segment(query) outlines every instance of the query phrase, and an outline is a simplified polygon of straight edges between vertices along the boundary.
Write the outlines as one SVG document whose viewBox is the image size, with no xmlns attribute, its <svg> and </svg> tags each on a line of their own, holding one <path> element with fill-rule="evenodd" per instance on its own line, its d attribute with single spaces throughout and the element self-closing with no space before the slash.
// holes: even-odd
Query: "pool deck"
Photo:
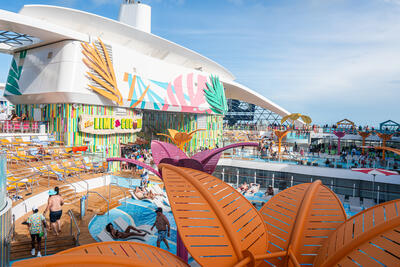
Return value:
<svg viewBox="0 0 400 267">
<path fill-rule="evenodd" d="M 71 226 L 70 217 L 68 214 L 68 210 L 72 211 L 76 219 L 80 231 L 79 244 L 83 245 L 96 242 L 89 232 L 88 225 L 91 220 L 96 214 L 100 213 L 100 209 L 106 206 L 104 199 L 96 194 L 89 194 L 87 210 L 84 218 L 80 219 L 80 201 L 77 201 L 63 205 L 63 214 L 61 218 L 62 230 L 61 236 L 55 236 L 52 231 L 48 231 L 47 248 L 48 254 L 57 252 L 74 246 L 69 242 L 65 241 L 63 246 L 63 240 L 72 240 L 71 233 Z M 32 213 L 29 209 L 27 213 L 15 221 L 15 235 L 12 245 L 21 252 L 11 254 L 11 261 L 23 257 L 30 257 L 30 235 L 27 226 L 23 224 Z M 39 178 L 39 185 L 35 185 L 32 193 L 31 190 L 18 192 L 26 200 L 51 189 L 58 185 L 60 187 L 67 184 L 50 178 L 50 186 L 48 186 L 48 178 Z M 121 199 L 125 196 L 119 187 L 111 185 L 111 199 L 115 201 Z M 109 194 L 109 186 L 103 186 L 90 190 L 98 192 L 108 200 Z M 97 173 L 95 174 L 87 174 L 81 175 L 81 179 L 88 180 L 110 174 L 111 173 Z M 120 172 L 111 174 L 121 177 L 132 177 L 130 172 Z M 82 181 L 75 177 L 69 177 L 68 180 L 71 183 Z M 38 207 L 40 213 L 43 213 L 47 205 L 42 205 Z M 153 182 L 162 182 L 158 177 L 149 177 Z M 76 194 L 76 200 L 80 199 L 82 195 L 86 194 L 86 191 Z M 13 207 L 24 201 L 23 200 L 13 201 Z M 123 189 L 127 197 L 130 197 L 127 187 Z M 44 241 L 42 241 L 42 255 L 44 250 Z M 45 217 L 49 224 L 48 212 Z M 73 233 L 75 233 L 75 226 L 72 226 Z M 58 249 L 49 247 L 50 246 L 58 246 Z"/>
</svg>

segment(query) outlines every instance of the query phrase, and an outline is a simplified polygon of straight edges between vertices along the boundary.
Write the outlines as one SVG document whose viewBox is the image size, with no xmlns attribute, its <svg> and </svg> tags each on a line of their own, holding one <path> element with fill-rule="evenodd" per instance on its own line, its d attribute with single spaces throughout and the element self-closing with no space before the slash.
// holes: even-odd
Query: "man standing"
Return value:
<svg viewBox="0 0 400 267">
<path fill-rule="evenodd" d="M 63 199 L 59 194 L 59 190 L 57 186 L 54 190 L 50 190 L 49 193 L 49 197 L 47 206 L 44 212 L 45 215 L 48 209 L 49 211 L 50 209 L 50 223 L 54 233 L 57 237 L 61 232 L 61 224 L 60 219 L 62 215 L 62 206 L 64 203 Z"/>
<path fill-rule="evenodd" d="M 158 231 L 157 246 L 158 247 L 160 247 L 160 244 L 162 240 L 165 244 L 168 250 L 170 249 L 169 245 L 166 239 L 166 236 L 170 237 L 170 224 L 167 218 L 166 217 L 162 212 L 162 208 L 158 207 L 156 210 L 156 214 L 157 214 L 155 222 L 151 228 L 152 231 L 155 225 Z"/>
<path fill-rule="evenodd" d="M 46 227 L 46 223 L 45 218 L 43 215 L 38 213 L 38 209 L 34 204 L 33 208 L 32 206 L 33 214 L 28 217 L 27 221 L 29 228 L 30 233 L 32 242 L 32 248 L 31 252 L 32 256 L 35 256 L 35 239 L 37 240 L 38 246 L 38 250 L 37 257 L 41 257 L 41 240 L 44 234 L 42 224 L 45 228 Z"/>
</svg>

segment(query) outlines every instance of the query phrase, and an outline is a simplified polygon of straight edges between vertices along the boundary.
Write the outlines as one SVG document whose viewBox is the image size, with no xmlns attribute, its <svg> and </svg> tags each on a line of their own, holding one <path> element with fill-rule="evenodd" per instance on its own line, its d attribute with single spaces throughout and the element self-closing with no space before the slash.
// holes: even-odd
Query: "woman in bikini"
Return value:
<svg viewBox="0 0 400 267">
<path fill-rule="evenodd" d="M 145 236 L 146 234 L 146 233 L 141 231 L 134 227 L 130 225 L 128 226 L 124 232 L 121 232 L 117 230 L 114 228 L 112 223 L 110 223 L 106 225 L 106 231 L 109 232 L 114 239 L 124 239 L 128 238 L 132 236 Z M 132 229 L 135 232 L 131 232 Z"/>
</svg>

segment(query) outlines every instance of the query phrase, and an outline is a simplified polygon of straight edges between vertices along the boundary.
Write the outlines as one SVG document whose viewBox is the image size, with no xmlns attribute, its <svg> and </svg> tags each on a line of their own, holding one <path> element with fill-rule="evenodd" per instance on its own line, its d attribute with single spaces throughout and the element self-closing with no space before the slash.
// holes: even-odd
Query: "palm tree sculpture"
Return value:
<svg viewBox="0 0 400 267">
<path fill-rule="evenodd" d="M 366 137 L 367 139 L 372 133 L 373 132 L 364 131 L 366 132 L 358 131 L 358 133 L 362 138 L 362 154 L 364 154 L 365 150 Z"/>
<path fill-rule="evenodd" d="M 390 140 L 392 138 L 393 134 L 380 133 L 375 131 L 375 132 L 378 136 L 381 140 L 382 138 L 382 160 L 385 160 L 385 154 L 386 142 Z"/>
</svg>

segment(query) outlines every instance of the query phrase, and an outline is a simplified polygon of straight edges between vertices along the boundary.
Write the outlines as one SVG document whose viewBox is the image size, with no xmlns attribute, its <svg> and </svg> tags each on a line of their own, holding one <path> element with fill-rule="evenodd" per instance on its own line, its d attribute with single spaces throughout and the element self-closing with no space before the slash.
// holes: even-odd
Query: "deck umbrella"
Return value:
<svg viewBox="0 0 400 267">
<path fill-rule="evenodd" d="M 383 175 L 387 176 L 394 175 L 398 175 L 399 173 L 395 171 L 391 171 L 383 169 L 373 168 L 353 168 L 350 170 L 372 175 L 373 177 L 373 192 L 375 191 L 374 187 L 376 174 L 377 175 Z"/>
</svg>

